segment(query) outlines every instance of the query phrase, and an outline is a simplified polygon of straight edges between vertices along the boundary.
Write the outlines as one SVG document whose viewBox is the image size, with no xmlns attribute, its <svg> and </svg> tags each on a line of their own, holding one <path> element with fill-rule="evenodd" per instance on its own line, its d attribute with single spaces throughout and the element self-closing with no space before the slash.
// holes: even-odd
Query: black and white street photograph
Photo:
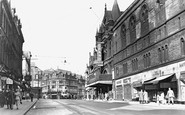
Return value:
<svg viewBox="0 0 185 115">
<path fill-rule="evenodd" d="M 0 0 L 0 115 L 185 115 L 185 0 Z"/>
</svg>

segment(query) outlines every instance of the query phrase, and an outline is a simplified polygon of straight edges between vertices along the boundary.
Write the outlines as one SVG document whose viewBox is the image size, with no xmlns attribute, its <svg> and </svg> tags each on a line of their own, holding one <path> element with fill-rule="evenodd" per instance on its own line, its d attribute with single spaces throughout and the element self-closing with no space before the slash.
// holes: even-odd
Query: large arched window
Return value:
<svg viewBox="0 0 185 115">
<path fill-rule="evenodd" d="M 133 14 L 130 18 L 129 23 L 130 37 L 130 39 L 131 43 L 135 41 L 136 39 L 136 19 L 134 15 Z"/>
<path fill-rule="evenodd" d="M 121 32 L 122 40 L 121 38 L 122 42 L 122 48 L 126 47 L 126 27 L 124 23 L 121 27 Z"/>
<path fill-rule="evenodd" d="M 142 36 L 146 35 L 149 31 L 149 27 L 148 16 L 148 8 L 147 4 L 145 4 L 141 7 L 140 14 L 141 28 L 141 36 Z"/>
</svg>

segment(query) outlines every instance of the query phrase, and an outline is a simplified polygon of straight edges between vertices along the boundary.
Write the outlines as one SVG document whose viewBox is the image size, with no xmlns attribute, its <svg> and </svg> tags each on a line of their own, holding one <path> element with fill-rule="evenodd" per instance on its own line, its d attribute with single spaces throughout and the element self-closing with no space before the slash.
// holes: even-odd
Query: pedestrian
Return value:
<svg viewBox="0 0 185 115">
<path fill-rule="evenodd" d="M 18 106 L 20 99 L 21 96 L 19 91 L 20 90 L 16 89 L 15 96 L 15 104 L 18 110 Z"/>
<path fill-rule="evenodd" d="M 160 103 L 160 92 L 157 92 L 156 100 L 159 105 Z"/>
<path fill-rule="evenodd" d="M 147 105 L 148 101 L 148 93 L 145 89 L 143 93 L 143 97 L 144 103 L 146 103 Z"/>
<path fill-rule="evenodd" d="M 173 90 L 170 88 L 169 88 L 167 93 L 168 103 L 169 105 L 172 101 L 172 104 L 174 104 L 174 96 L 175 98 Z"/>
<path fill-rule="evenodd" d="M 0 93 L 0 107 L 4 107 L 4 106 L 6 102 L 5 94 L 5 90 L 3 88 L 2 91 Z"/>
<path fill-rule="evenodd" d="M 143 104 L 143 90 L 141 88 L 141 91 L 139 93 L 139 103 L 142 104 Z"/>
<path fill-rule="evenodd" d="M 30 97 L 28 92 L 27 94 L 26 92 L 26 98 L 27 102 L 29 98 Z"/>
<path fill-rule="evenodd" d="M 165 104 L 165 97 L 164 92 L 161 92 L 160 95 L 160 102 L 163 104 Z"/>
<path fill-rule="evenodd" d="M 7 94 L 7 108 L 12 110 L 13 109 L 14 99 L 14 92 L 12 90 L 8 89 Z"/>
<path fill-rule="evenodd" d="M 30 96 L 31 102 L 33 102 L 33 97 L 34 95 L 31 91 Z"/>
</svg>

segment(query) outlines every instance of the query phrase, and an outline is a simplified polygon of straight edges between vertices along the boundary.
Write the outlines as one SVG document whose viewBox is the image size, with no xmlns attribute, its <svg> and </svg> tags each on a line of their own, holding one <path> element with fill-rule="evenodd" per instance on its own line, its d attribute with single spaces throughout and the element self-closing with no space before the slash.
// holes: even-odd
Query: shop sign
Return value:
<svg viewBox="0 0 185 115">
<path fill-rule="evenodd" d="M 122 80 L 117 80 L 116 82 L 116 86 L 121 85 L 122 85 Z"/>
<path fill-rule="evenodd" d="M 13 84 L 13 80 L 9 78 L 7 78 L 6 83 L 7 84 Z"/>
<path fill-rule="evenodd" d="M 131 82 L 131 78 L 125 78 L 127 79 L 123 79 L 123 84 L 130 84 Z"/>
<path fill-rule="evenodd" d="M 161 75 L 161 70 L 157 70 L 159 69 L 155 70 L 152 72 L 152 77 L 155 78 L 162 76 Z"/>
<path fill-rule="evenodd" d="M 179 68 L 181 69 L 185 68 L 185 61 L 180 63 L 179 64 Z"/>
<path fill-rule="evenodd" d="M 145 89 L 148 90 L 157 89 L 157 85 L 145 85 Z"/>
</svg>

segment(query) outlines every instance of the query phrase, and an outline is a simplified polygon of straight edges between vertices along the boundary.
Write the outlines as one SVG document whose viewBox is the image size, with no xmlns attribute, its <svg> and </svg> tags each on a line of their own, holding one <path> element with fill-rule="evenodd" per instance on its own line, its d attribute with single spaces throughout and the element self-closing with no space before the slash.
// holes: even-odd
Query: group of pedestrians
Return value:
<svg viewBox="0 0 185 115">
<path fill-rule="evenodd" d="M 148 102 L 148 93 L 145 89 L 144 92 L 142 89 L 139 93 L 139 103 L 142 104 L 148 104 L 149 100 Z"/>
<path fill-rule="evenodd" d="M 156 102 L 159 104 L 167 104 L 165 103 L 172 104 L 170 103 L 174 104 L 174 100 L 175 96 L 173 90 L 170 88 L 169 87 L 165 97 L 165 93 L 162 91 L 157 92 L 157 96 L 156 100 L 157 98 Z M 138 93 L 139 97 L 139 103 L 141 104 L 145 104 L 149 103 L 149 100 L 148 93 L 145 89 L 144 92 L 141 88 L 141 91 Z"/>
<path fill-rule="evenodd" d="M 166 97 L 164 93 L 165 92 L 160 91 L 162 92 L 158 92 L 157 97 L 157 103 L 162 104 L 167 104 L 165 103 L 172 104 L 170 103 L 174 104 L 174 100 L 175 96 L 173 90 L 170 88 L 169 87 L 166 95 Z"/>
<path fill-rule="evenodd" d="M 16 109 L 19 109 L 19 103 L 22 104 L 22 97 L 20 92 L 19 89 L 14 90 L 16 91 L 10 89 L 6 89 L 6 91 L 4 88 L 2 92 L 1 93 L 0 98 L 1 102 L 0 100 L 1 107 L 4 107 L 4 105 L 7 105 L 7 109 L 11 109 L 12 110 L 13 109 L 13 105 L 16 105 Z"/>
</svg>

